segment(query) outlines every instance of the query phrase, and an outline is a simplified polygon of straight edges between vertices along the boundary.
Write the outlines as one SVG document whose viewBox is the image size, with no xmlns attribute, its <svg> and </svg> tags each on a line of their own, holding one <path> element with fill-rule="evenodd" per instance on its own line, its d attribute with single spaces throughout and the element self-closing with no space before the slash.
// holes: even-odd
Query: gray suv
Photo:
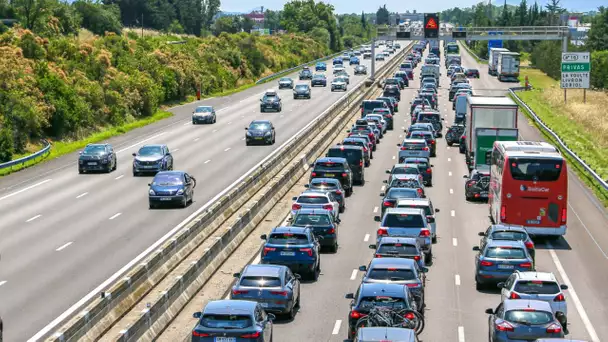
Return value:
<svg viewBox="0 0 608 342">
<path fill-rule="evenodd" d="M 109 173 L 117 168 L 117 158 L 112 146 L 109 144 L 88 144 L 83 151 L 79 152 L 78 166 L 78 170 L 80 174 L 91 171 L 101 171 Z"/>
</svg>

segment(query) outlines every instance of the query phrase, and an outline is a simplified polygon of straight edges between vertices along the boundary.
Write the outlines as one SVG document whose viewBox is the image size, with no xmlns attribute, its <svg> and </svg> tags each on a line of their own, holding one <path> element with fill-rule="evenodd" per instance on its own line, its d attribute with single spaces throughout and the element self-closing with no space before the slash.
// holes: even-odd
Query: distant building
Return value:
<svg viewBox="0 0 608 342">
<path fill-rule="evenodd" d="M 263 12 L 258 12 L 254 11 L 252 12 L 243 16 L 254 21 L 256 24 L 263 25 L 265 18 L 265 16 Z"/>
</svg>

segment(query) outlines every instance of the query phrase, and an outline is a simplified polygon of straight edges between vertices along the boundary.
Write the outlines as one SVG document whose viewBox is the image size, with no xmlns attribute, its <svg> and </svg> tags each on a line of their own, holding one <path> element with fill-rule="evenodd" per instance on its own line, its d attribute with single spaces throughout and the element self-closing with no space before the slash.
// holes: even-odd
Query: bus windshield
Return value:
<svg viewBox="0 0 608 342">
<path fill-rule="evenodd" d="M 559 159 L 544 158 L 540 159 L 526 158 L 510 158 L 509 163 L 510 171 L 513 179 L 521 181 L 533 181 L 550 182 L 557 181 L 559 178 L 563 164 L 563 160 Z"/>
</svg>

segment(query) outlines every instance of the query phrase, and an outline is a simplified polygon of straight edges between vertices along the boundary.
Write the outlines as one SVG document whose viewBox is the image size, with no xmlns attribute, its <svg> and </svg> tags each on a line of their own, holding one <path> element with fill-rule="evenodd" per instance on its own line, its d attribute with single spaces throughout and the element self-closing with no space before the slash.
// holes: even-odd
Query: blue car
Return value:
<svg viewBox="0 0 608 342">
<path fill-rule="evenodd" d="M 339 58 L 334 58 L 332 62 L 332 63 L 334 66 L 338 65 L 342 65 L 343 63 L 343 62 L 342 58 L 338 57 Z"/>
<path fill-rule="evenodd" d="M 562 324 L 555 316 L 552 311 L 550 304 L 544 301 L 525 299 L 506 299 L 495 310 L 487 309 L 486 313 L 490 315 L 488 321 L 490 342 L 503 342 L 532 341 L 542 338 L 560 338 L 564 337 L 564 330 Z"/>
<path fill-rule="evenodd" d="M 482 249 L 478 246 L 473 247 L 473 250 L 478 252 L 475 258 L 475 278 L 477 290 L 481 290 L 486 284 L 496 284 L 499 282 L 506 281 L 515 270 L 523 272 L 534 270 L 534 263 L 523 241 L 505 240 L 488 240 Z"/>
<path fill-rule="evenodd" d="M 220 341 L 241 342 L 266 342 L 272 340 L 274 315 L 266 312 L 258 302 L 239 300 L 216 300 L 208 303 L 202 312 L 194 312 L 193 317 L 199 319 L 192 332 L 192 342 L 216 342 Z"/>
<path fill-rule="evenodd" d="M 275 227 L 268 236 L 264 233 L 260 238 L 266 241 L 262 247 L 261 256 L 261 264 L 267 264 L 284 265 L 290 268 L 291 272 L 302 274 L 313 280 L 317 280 L 320 273 L 320 245 L 311 228 L 305 227 Z"/>
<path fill-rule="evenodd" d="M 318 62 L 315 67 L 315 71 L 326 71 L 327 69 L 326 63 L 322 62 Z"/>
<path fill-rule="evenodd" d="M 358 57 L 351 57 L 349 62 L 351 66 L 352 65 L 359 65 L 360 63 L 360 61 Z"/>
<path fill-rule="evenodd" d="M 174 164 L 174 160 L 167 145 L 161 144 L 155 145 L 145 145 L 140 148 L 137 153 L 132 154 L 134 158 L 132 170 L 133 176 L 138 176 L 143 173 L 156 173 L 160 171 L 169 171 L 173 169 Z"/>
<path fill-rule="evenodd" d="M 149 206 L 151 210 L 165 204 L 175 205 L 176 203 L 185 208 L 190 203 L 192 203 L 194 194 L 194 189 L 196 186 L 196 179 L 184 171 L 164 171 L 156 174 L 151 184 L 148 184 L 149 188 Z"/>
</svg>

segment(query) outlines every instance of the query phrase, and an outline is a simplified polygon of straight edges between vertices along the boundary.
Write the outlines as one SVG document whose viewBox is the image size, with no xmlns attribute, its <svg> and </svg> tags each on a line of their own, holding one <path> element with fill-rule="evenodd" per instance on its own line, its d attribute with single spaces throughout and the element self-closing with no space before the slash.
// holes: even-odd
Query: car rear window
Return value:
<svg viewBox="0 0 608 342">
<path fill-rule="evenodd" d="M 525 280 L 517 281 L 514 289 L 516 292 L 530 294 L 556 294 L 560 292 L 560 288 L 556 282 L 549 281 Z"/>
<path fill-rule="evenodd" d="M 333 148 L 328 151 L 327 157 L 339 157 L 344 158 L 348 161 L 352 163 L 356 163 L 360 162 L 363 158 L 363 154 L 362 150 L 358 149 L 349 148 L 347 149 L 333 149 Z"/>
<path fill-rule="evenodd" d="M 358 146 L 362 147 L 366 147 L 366 145 L 365 141 L 358 141 L 348 140 L 343 142 L 343 145 Z"/>
<path fill-rule="evenodd" d="M 523 259 L 527 257 L 523 249 L 519 248 L 492 247 L 490 247 L 487 251 L 485 256 L 490 258 L 509 259 Z"/>
<path fill-rule="evenodd" d="M 428 167 L 428 163 L 425 161 L 421 161 L 411 160 L 405 159 L 404 163 L 410 163 L 415 164 L 418 166 L 419 170 L 426 170 Z"/>
<path fill-rule="evenodd" d="M 358 308 L 364 310 L 369 310 L 375 307 L 385 307 L 390 308 L 396 310 L 400 310 L 405 309 L 409 307 L 403 298 L 392 297 L 388 296 L 365 296 L 360 299 Z"/>
<path fill-rule="evenodd" d="M 412 133 L 411 131 L 409 138 L 418 139 L 431 139 L 433 138 L 432 133 L 427 133 L 424 131 L 413 131 Z"/>
<path fill-rule="evenodd" d="M 278 287 L 282 286 L 280 278 L 276 277 L 258 276 L 246 276 L 240 279 L 240 286 L 261 287 Z"/>
<path fill-rule="evenodd" d="M 317 226 L 327 226 L 331 224 L 330 218 L 326 215 L 312 214 L 298 214 L 294 219 L 293 225 L 298 226 L 304 226 L 308 225 Z"/>
<path fill-rule="evenodd" d="M 544 311 L 536 311 L 514 310 L 510 310 L 505 313 L 505 319 L 506 321 L 520 324 L 529 326 L 530 325 L 542 325 L 550 323 L 554 320 L 552 313 Z"/>
<path fill-rule="evenodd" d="M 364 109 L 371 110 L 372 110 L 375 108 L 380 108 L 384 107 L 384 103 L 381 101 L 364 101 L 362 104 Z"/>
<path fill-rule="evenodd" d="M 397 243 L 382 243 L 378 249 L 376 253 L 383 254 L 392 254 L 413 255 L 418 255 L 419 253 L 416 246 L 412 245 Z"/>
<path fill-rule="evenodd" d="M 441 121 L 440 115 L 435 113 L 428 113 L 430 114 L 424 113 L 420 113 L 418 116 L 418 120 L 429 119 L 427 120 L 437 121 Z"/>
<path fill-rule="evenodd" d="M 307 236 L 305 234 L 283 233 L 272 233 L 269 238 L 268 242 L 272 244 L 307 244 L 308 242 Z"/>
<path fill-rule="evenodd" d="M 509 162 L 510 170 L 513 179 L 521 181 L 535 181 L 550 182 L 558 180 L 563 166 L 563 161 L 559 159 L 539 159 L 517 158 L 510 158 Z"/>
<path fill-rule="evenodd" d="M 429 216 L 433 215 L 433 211 L 432 213 L 430 206 L 425 206 L 413 205 L 409 204 L 411 205 L 399 205 L 398 208 L 414 208 L 423 209 L 423 210 L 425 213 L 425 215 Z"/>
<path fill-rule="evenodd" d="M 525 233 L 517 231 L 499 231 L 492 233 L 492 239 L 501 240 L 519 240 L 521 241 L 526 240 L 527 237 Z"/>
<path fill-rule="evenodd" d="M 319 168 L 333 170 L 341 170 L 343 169 L 343 165 L 341 163 L 329 162 L 319 162 L 315 165 Z"/>
<path fill-rule="evenodd" d="M 297 201 L 298 203 L 317 204 L 324 204 L 329 203 L 329 200 L 324 196 L 300 196 Z"/>
<path fill-rule="evenodd" d="M 399 174 L 412 174 L 416 175 L 420 174 L 419 169 L 416 167 L 397 167 L 392 170 L 392 174 L 394 175 Z"/>
<path fill-rule="evenodd" d="M 201 325 L 208 328 L 216 328 L 221 329 L 225 328 L 234 329 L 241 329 L 246 328 L 252 326 L 252 321 L 250 316 L 244 315 L 227 315 L 205 314 L 201 319 Z"/>
<path fill-rule="evenodd" d="M 391 188 L 388 192 L 387 196 L 386 194 L 387 199 L 408 198 L 420 198 L 420 196 L 415 188 Z"/>
<path fill-rule="evenodd" d="M 403 148 L 404 146 L 406 150 L 423 150 L 426 146 L 426 144 L 422 142 L 404 142 L 402 145 Z"/>
<path fill-rule="evenodd" d="M 415 280 L 416 276 L 412 269 L 388 268 L 373 268 L 368 272 L 367 277 L 371 279 L 378 280 L 391 280 L 395 281 L 406 280 Z"/>
<path fill-rule="evenodd" d="M 298 85 L 297 84 L 296 89 L 300 90 L 304 90 L 308 89 L 308 85 Z"/>
<path fill-rule="evenodd" d="M 387 214 L 383 223 L 383 226 L 387 227 L 412 228 L 421 228 L 426 226 L 423 219 L 421 215 L 411 214 Z"/>
</svg>

